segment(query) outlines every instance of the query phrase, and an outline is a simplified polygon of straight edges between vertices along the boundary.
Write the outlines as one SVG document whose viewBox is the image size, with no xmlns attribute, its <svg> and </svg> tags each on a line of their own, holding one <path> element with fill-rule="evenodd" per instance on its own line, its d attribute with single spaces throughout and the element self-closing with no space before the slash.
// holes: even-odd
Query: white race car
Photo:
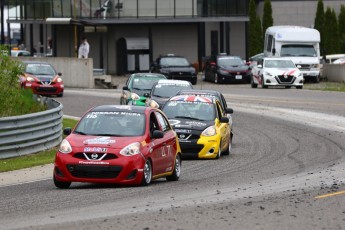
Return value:
<svg viewBox="0 0 345 230">
<path fill-rule="evenodd" d="M 303 75 L 293 62 L 289 59 L 277 58 L 267 58 L 262 59 L 258 64 L 254 66 L 252 70 L 251 85 L 252 88 L 257 88 L 258 84 L 263 88 L 268 88 L 268 86 L 285 86 L 285 88 L 291 88 L 292 86 L 298 89 L 302 89 L 304 80 Z"/>
</svg>

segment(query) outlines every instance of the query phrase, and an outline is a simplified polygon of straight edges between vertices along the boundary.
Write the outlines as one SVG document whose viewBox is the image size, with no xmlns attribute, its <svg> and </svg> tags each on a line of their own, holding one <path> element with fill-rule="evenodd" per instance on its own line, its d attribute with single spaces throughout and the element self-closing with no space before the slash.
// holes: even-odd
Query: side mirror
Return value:
<svg viewBox="0 0 345 230">
<path fill-rule="evenodd" d="M 220 122 L 223 123 L 228 123 L 229 122 L 229 118 L 227 117 L 221 117 Z"/>
<path fill-rule="evenodd" d="M 63 134 L 67 136 L 71 134 L 72 129 L 69 127 L 68 127 L 63 130 Z"/>
<path fill-rule="evenodd" d="M 164 133 L 162 131 L 158 130 L 154 130 L 152 136 L 150 137 L 155 138 L 163 138 L 164 137 Z"/>
<path fill-rule="evenodd" d="M 62 76 L 62 73 L 58 72 L 58 76 Z"/>
<path fill-rule="evenodd" d="M 150 102 L 148 104 L 149 107 L 156 108 L 158 109 L 159 108 L 159 104 L 155 101 L 154 100 L 150 100 Z"/>
<path fill-rule="evenodd" d="M 128 91 L 129 90 L 128 86 L 123 86 L 123 90 L 127 90 Z"/>
<path fill-rule="evenodd" d="M 226 108 L 225 112 L 228 114 L 233 114 L 233 109 L 231 108 Z"/>
<path fill-rule="evenodd" d="M 148 93 L 144 93 L 143 97 L 144 96 L 145 97 L 149 97 L 151 95 Z"/>
</svg>

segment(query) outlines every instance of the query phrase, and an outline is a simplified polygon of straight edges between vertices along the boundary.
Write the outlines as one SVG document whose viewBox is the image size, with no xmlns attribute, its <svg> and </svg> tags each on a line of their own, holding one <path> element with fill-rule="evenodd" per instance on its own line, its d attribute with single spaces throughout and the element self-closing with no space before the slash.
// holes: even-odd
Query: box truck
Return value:
<svg viewBox="0 0 345 230">
<path fill-rule="evenodd" d="M 303 74 L 305 80 L 310 80 L 314 82 L 319 82 L 320 78 L 320 49 L 319 45 L 320 41 L 320 34 L 318 30 L 310 28 L 298 26 L 272 26 L 267 29 L 265 33 L 264 54 L 265 57 L 282 57 L 286 58 L 291 59 L 300 70 Z"/>
</svg>

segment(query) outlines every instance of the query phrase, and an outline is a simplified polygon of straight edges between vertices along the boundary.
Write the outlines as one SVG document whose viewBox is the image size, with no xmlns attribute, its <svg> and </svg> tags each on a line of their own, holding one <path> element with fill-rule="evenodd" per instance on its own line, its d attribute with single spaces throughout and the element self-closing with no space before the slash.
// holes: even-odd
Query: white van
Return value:
<svg viewBox="0 0 345 230">
<path fill-rule="evenodd" d="M 266 57 L 270 57 L 275 56 L 288 58 L 292 60 L 299 68 L 302 73 L 303 73 L 304 79 L 308 79 L 318 83 L 320 79 L 320 50 L 319 46 L 320 40 L 320 33 L 315 29 L 305 27 L 297 26 L 273 26 L 266 29 L 265 35 L 264 54 Z"/>
</svg>

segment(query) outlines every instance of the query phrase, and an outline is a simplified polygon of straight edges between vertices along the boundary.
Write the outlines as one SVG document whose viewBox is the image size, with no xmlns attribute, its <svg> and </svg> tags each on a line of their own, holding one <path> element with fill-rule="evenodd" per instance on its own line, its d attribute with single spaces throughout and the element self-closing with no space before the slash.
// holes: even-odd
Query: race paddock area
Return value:
<svg viewBox="0 0 345 230">
<path fill-rule="evenodd" d="M 68 190 L 55 189 L 51 175 L 44 175 L 31 182 L 22 181 L 0 187 L 1 196 L 0 229 L 180 229 L 343 229 L 345 221 L 345 185 L 344 181 L 345 173 L 345 116 L 345 102 L 338 99 L 344 97 L 344 93 L 289 89 L 251 89 L 249 85 L 216 85 L 206 82 L 202 87 L 221 90 L 233 110 L 234 138 L 231 155 L 215 160 L 186 160 L 182 162 L 182 170 L 180 180 L 176 182 L 168 182 L 164 179 L 159 179 L 147 187 L 126 187 L 122 186 L 74 183 Z M 91 106 L 102 104 L 118 104 L 121 90 L 90 90 L 66 89 L 64 98 L 57 98 L 63 105 L 64 114 L 79 118 Z"/>
</svg>

